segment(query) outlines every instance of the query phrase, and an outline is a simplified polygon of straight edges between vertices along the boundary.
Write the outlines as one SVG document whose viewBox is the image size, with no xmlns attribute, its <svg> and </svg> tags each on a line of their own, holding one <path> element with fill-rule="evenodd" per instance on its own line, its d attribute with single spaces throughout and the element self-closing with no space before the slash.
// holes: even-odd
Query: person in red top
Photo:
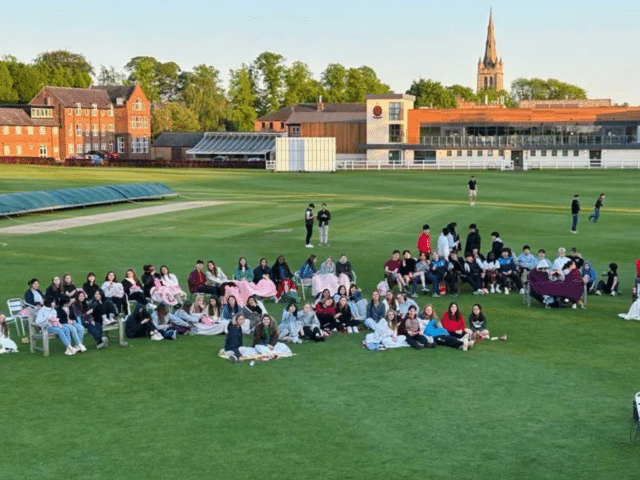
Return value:
<svg viewBox="0 0 640 480">
<path fill-rule="evenodd" d="M 323 329 L 330 332 L 344 329 L 344 325 L 336 319 L 335 303 L 332 297 L 328 297 L 316 305 L 316 315 Z"/>
<path fill-rule="evenodd" d="M 468 338 L 472 334 L 472 330 L 468 329 L 466 326 L 464 317 L 460 311 L 457 303 L 453 302 L 449 305 L 447 312 L 444 313 L 441 321 L 443 328 L 447 330 L 451 336 L 459 339 Z M 470 341 L 469 346 L 473 343 Z"/>
<path fill-rule="evenodd" d="M 402 291 L 406 286 L 403 279 L 401 273 L 400 275 L 399 269 L 402 264 L 402 260 L 400 258 L 400 250 L 394 250 L 392 254 L 392 258 L 384 264 L 384 273 L 386 278 L 390 283 L 391 287 L 393 282 L 397 283 L 400 291 Z"/>
<path fill-rule="evenodd" d="M 638 260 L 636 262 L 636 276 L 639 280 L 640 278 L 640 258 L 638 258 Z"/>
<path fill-rule="evenodd" d="M 417 248 L 420 253 L 425 253 L 428 259 L 431 252 L 431 238 L 429 232 L 430 228 L 428 224 L 424 224 L 422 228 L 422 232 L 419 236 L 417 242 Z"/>
<path fill-rule="evenodd" d="M 190 293 L 206 293 L 216 295 L 217 293 L 216 287 L 206 285 L 206 277 L 203 271 L 204 261 L 199 259 L 196 263 L 196 267 L 190 274 L 188 280 L 188 285 Z"/>
</svg>

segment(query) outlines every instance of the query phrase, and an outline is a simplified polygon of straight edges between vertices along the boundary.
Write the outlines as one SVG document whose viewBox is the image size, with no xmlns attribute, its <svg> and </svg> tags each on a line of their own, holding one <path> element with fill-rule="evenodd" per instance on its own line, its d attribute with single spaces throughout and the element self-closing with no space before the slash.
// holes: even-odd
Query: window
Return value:
<svg viewBox="0 0 640 480">
<path fill-rule="evenodd" d="M 43 145 L 39 146 L 39 157 L 46 158 L 47 156 L 47 146 L 46 146 Z"/>
<path fill-rule="evenodd" d="M 68 155 L 74 155 L 74 144 L 69 144 L 68 147 Z"/>
<path fill-rule="evenodd" d="M 73 115 L 73 110 L 72 108 L 68 108 L 67 110 L 67 114 L 69 115 Z"/>
<path fill-rule="evenodd" d="M 100 149 L 104 151 L 105 149 L 106 151 L 106 143 L 101 143 L 101 145 Z"/>
<path fill-rule="evenodd" d="M 22 130 L 21 126 L 16 126 L 15 129 L 15 133 L 18 135 L 22 134 Z"/>
<path fill-rule="evenodd" d="M 114 144 L 113 141 L 110 141 L 109 144 L 109 151 L 113 151 Z"/>
<path fill-rule="evenodd" d="M 477 155 L 478 157 L 482 157 L 483 155 L 483 151 L 481 150 L 477 150 Z"/>
<path fill-rule="evenodd" d="M 109 132 L 114 132 L 114 124 L 109 124 L 108 128 Z"/>
<path fill-rule="evenodd" d="M 262 128 L 263 130 L 266 129 L 266 122 L 262 122 Z"/>
<path fill-rule="evenodd" d="M 541 150 L 541 155 L 542 157 L 546 157 L 547 155 L 547 151 L 545 150 Z"/>
<path fill-rule="evenodd" d="M 121 154 L 124 153 L 125 149 L 125 145 L 124 138 L 122 137 L 118 137 L 117 140 L 117 153 Z"/>
<path fill-rule="evenodd" d="M 399 150 L 390 150 L 389 153 L 389 162 L 392 163 L 401 163 L 402 158 L 401 155 L 401 151 Z"/>
<path fill-rule="evenodd" d="M 16 148 L 16 155 L 18 155 L 18 156 L 22 155 L 22 147 L 21 145 L 17 145 Z"/>
<path fill-rule="evenodd" d="M 504 152 L 505 151 L 501 149 L 500 151 L 499 149 L 498 156 L 503 157 L 505 156 Z"/>
<path fill-rule="evenodd" d="M 452 152 L 451 150 L 447 150 L 446 155 L 447 157 L 451 157 L 452 156 Z"/>
<path fill-rule="evenodd" d="M 100 110 L 100 116 L 103 117 L 105 116 L 105 112 L 104 110 Z"/>
<path fill-rule="evenodd" d="M 551 152 L 552 156 L 556 157 L 558 153 L 558 151 L 556 150 L 552 150 Z"/>
<path fill-rule="evenodd" d="M 88 136 L 90 135 L 90 131 L 89 124 L 85 124 L 85 135 Z"/>
<path fill-rule="evenodd" d="M 530 152 L 530 156 L 533 157 L 537 156 L 536 155 L 536 150 L 531 150 Z"/>
<path fill-rule="evenodd" d="M 473 151 L 471 150 L 467 150 L 467 157 L 472 157 L 473 153 Z"/>
<path fill-rule="evenodd" d="M 54 150 L 54 154 L 55 154 L 59 153 L 59 149 L 58 147 L 54 147 L 53 152 Z"/>
<path fill-rule="evenodd" d="M 291 125 L 289 129 L 289 132 L 290 136 L 295 137 L 299 137 L 300 135 L 300 125 Z"/>
<path fill-rule="evenodd" d="M 72 125 L 69 125 L 68 132 L 68 136 L 73 137 L 74 132 L 73 127 Z"/>
<path fill-rule="evenodd" d="M 106 132 L 106 126 L 103 124 L 101 127 L 101 135 L 104 136 L 105 136 Z"/>
<path fill-rule="evenodd" d="M 403 114 L 402 103 L 400 102 L 390 102 L 389 105 L 389 120 L 403 120 Z"/>
<path fill-rule="evenodd" d="M 414 156 L 414 164 L 436 164 L 436 151 L 424 151 L 416 150 Z"/>
<path fill-rule="evenodd" d="M 97 143 L 93 143 L 92 146 L 92 150 L 95 150 L 93 151 L 99 150 L 99 144 Z"/>
<path fill-rule="evenodd" d="M 4 154 L 5 156 L 9 156 L 10 154 L 10 147 L 6 145 L 4 147 Z"/>
<path fill-rule="evenodd" d="M 283 130 L 285 129 L 285 124 L 286 123 L 282 122 L 280 124 L 280 129 Z M 145 119 L 145 124 L 146 122 L 146 117 L 142 117 Z"/>
<path fill-rule="evenodd" d="M 493 157 L 493 150 L 488 150 L 487 152 L 487 156 L 492 157 Z"/>
<path fill-rule="evenodd" d="M 458 150 L 457 152 L 457 156 L 460 157 L 462 157 L 462 150 Z"/>
<path fill-rule="evenodd" d="M 32 110 L 31 108 L 31 117 L 34 118 L 53 118 L 53 113 L 52 109 L 37 108 L 33 108 Z"/>
<path fill-rule="evenodd" d="M 91 144 L 89 143 L 85 143 L 84 145 L 84 149 L 85 153 L 89 152 L 91 149 Z"/>
<path fill-rule="evenodd" d="M 108 116 L 111 117 L 113 117 L 113 106 L 110 106 L 110 108 L 108 112 Z"/>
<path fill-rule="evenodd" d="M 81 105 L 80 103 L 76 103 L 76 115 L 81 115 L 82 113 L 81 109 Z"/>
<path fill-rule="evenodd" d="M 134 103 L 133 108 L 135 110 L 140 111 L 144 110 L 144 105 L 141 99 L 137 99 Z"/>
<path fill-rule="evenodd" d="M 96 137 L 98 136 L 98 128 L 97 124 L 93 124 L 92 126 L 93 136 Z"/>
<path fill-rule="evenodd" d="M 77 144 L 77 148 L 76 150 L 77 154 L 82 154 L 83 152 L 83 144 L 79 143 Z"/>
<path fill-rule="evenodd" d="M 8 135 L 9 133 L 9 127 L 7 126 L 3 126 L 3 134 Z"/>
<path fill-rule="evenodd" d="M 53 127 L 52 130 L 52 134 L 54 135 L 58 135 L 59 129 L 58 131 L 58 127 Z"/>
<path fill-rule="evenodd" d="M 46 128 L 42 126 L 40 127 L 39 128 L 39 134 L 41 135 L 45 135 L 46 133 Z"/>
<path fill-rule="evenodd" d="M 149 151 L 149 139 L 148 137 L 144 137 L 143 140 L 143 153 L 148 153 Z"/>
<path fill-rule="evenodd" d="M 85 116 L 89 116 L 89 109 L 85 109 L 84 112 Z"/>
<path fill-rule="evenodd" d="M 82 125 L 80 124 L 76 124 L 76 136 L 82 136 Z"/>
<path fill-rule="evenodd" d="M 270 122 L 269 125 L 269 129 L 272 130 L 273 130 L 273 122 Z"/>
<path fill-rule="evenodd" d="M 568 155 L 568 150 L 563 150 L 562 153 L 563 157 L 567 157 Z"/>
<path fill-rule="evenodd" d="M 390 124 L 389 127 L 389 142 L 392 143 L 398 143 L 402 142 L 403 137 L 402 132 L 402 125 L 398 124 Z"/>
<path fill-rule="evenodd" d="M 573 152 L 573 156 L 576 157 L 580 156 L 579 155 L 579 150 L 574 150 Z"/>
</svg>

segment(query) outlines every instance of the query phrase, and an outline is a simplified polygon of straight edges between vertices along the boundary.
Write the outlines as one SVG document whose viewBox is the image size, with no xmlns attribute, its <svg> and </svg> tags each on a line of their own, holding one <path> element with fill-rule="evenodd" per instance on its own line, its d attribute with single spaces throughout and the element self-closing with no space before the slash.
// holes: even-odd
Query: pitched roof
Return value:
<svg viewBox="0 0 640 480">
<path fill-rule="evenodd" d="M 28 110 L 27 106 L 23 106 L 21 107 L 0 107 L 0 125 L 5 126 L 57 126 L 58 122 L 52 118 L 31 118 L 27 112 Z"/>
<path fill-rule="evenodd" d="M 95 103 L 99 109 L 110 108 L 112 104 L 106 92 L 100 89 L 84 88 L 58 87 L 46 86 L 43 88 L 52 95 L 65 107 L 75 107 L 76 103 L 80 103 L 83 108 L 90 108 Z"/>
<path fill-rule="evenodd" d="M 276 139 L 284 134 L 280 133 L 248 132 L 207 132 L 199 143 L 194 147 L 185 153 L 189 154 L 212 155 L 264 155 L 275 150 Z"/>
<path fill-rule="evenodd" d="M 286 107 L 258 118 L 255 120 L 260 122 L 273 121 L 287 122 L 294 113 L 322 114 L 331 113 L 350 113 L 360 112 L 365 116 L 366 106 L 364 103 L 325 103 L 321 104 L 315 103 L 308 103 L 306 104 L 298 104 Z M 321 110 L 318 109 L 320 104 Z M 314 122 L 314 120 L 309 121 Z"/>
<path fill-rule="evenodd" d="M 487 37 L 483 62 L 484 66 L 492 68 L 498 63 L 498 59 L 495 36 L 494 27 L 492 16 L 492 9 L 490 13 L 488 28 L 487 33 Z"/>
<path fill-rule="evenodd" d="M 164 132 L 152 143 L 151 147 L 172 147 L 191 148 L 193 147 L 204 138 L 204 132 Z"/>
<path fill-rule="evenodd" d="M 115 86 L 92 86 L 91 88 L 94 89 L 104 90 L 106 92 L 114 106 L 117 104 L 117 99 L 120 98 L 129 99 L 135 88 L 135 85 L 127 86 L 123 85 Z"/>
</svg>

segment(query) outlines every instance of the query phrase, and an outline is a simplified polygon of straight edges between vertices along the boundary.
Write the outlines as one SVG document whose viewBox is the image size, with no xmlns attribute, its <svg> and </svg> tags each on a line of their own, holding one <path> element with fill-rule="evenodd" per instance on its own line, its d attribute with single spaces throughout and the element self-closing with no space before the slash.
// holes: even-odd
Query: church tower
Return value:
<svg viewBox="0 0 640 480">
<path fill-rule="evenodd" d="M 490 13 L 484 59 L 479 59 L 478 65 L 477 82 L 477 92 L 482 90 L 489 89 L 498 91 L 503 89 L 503 63 L 501 58 L 498 58 L 496 44 L 494 28 L 492 16 L 492 10 Z"/>
</svg>

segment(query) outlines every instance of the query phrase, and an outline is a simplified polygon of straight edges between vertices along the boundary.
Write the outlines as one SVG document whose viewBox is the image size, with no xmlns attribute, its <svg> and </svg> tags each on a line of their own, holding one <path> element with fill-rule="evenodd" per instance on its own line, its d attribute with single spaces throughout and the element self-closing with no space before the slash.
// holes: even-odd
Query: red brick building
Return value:
<svg viewBox="0 0 640 480">
<path fill-rule="evenodd" d="M 150 114 L 151 103 L 146 96 L 139 84 L 129 86 L 96 86 L 91 89 L 104 91 L 108 96 L 113 106 L 115 119 L 115 150 L 121 157 L 139 159 L 149 157 L 149 140 L 151 135 Z"/>
<path fill-rule="evenodd" d="M 53 117 L 59 124 L 61 158 L 84 154 L 89 151 L 100 150 L 114 150 L 114 137 L 115 127 L 113 107 L 106 92 L 100 90 L 46 86 L 31 100 L 30 105 L 45 105 L 53 107 Z"/>
<path fill-rule="evenodd" d="M 0 107 L 0 157 L 42 157 L 60 160 L 61 156 L 59 144 L 59 126 L 54 117 L 53 107 L 41 105 L 9 105 Z"/>
</svg>

